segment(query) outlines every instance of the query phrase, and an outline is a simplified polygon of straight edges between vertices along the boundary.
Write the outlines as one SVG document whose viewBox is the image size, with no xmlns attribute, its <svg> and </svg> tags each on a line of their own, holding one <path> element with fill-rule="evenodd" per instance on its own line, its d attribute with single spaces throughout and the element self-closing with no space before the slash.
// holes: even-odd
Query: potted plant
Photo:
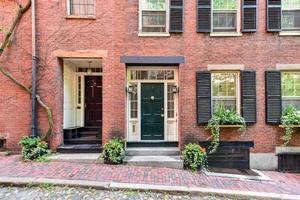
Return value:
<svg viewBox="0 0 300 200">
<path fill-rule="evenodd" d="M 101 157 L 104 159 L 104 163 L 109 164 L 115 164 L 113 165 L 122 164 L 123 162 L 123 161 L 125 154 L 125 141 L 121 138 L 114 138 L 104 145 L 102 155 L 101 153 Z"/>
<path fill-rule="evenodd" d="M 235 110 L 230 109 L 226 109 L 224 105 L 218 105 L 214 113 L 209 121 L 207 126 L 206 129 L 211 131 L 210 132 L 212 137 L 211 138 L 212 140 L 209 149 L 209 153 L 214 153 L 217 149 L 219 145 L 220 132 L 220 128 L 225 127 L 238 127 L 240 131 L 241 130 L 245 130 L 246 128 L 246 123 L 243 117 L 238 114 Z"/>
<path fill-rule="evenodd" d="M 195 171 L 201 169 L 205 169 L 207 166 L 207 158 L 206 149 L 197 144 L 189 143 L 189 144 L 185 146 L 183 153 L 184 167 L 185 169 L 189 169 L 193 171 Z"/>
<path fill-rule="evenodd" d="M 283 134 L 282 139 L 284 142 L 284 146 L 288 145 L 289 144 L 291 139 L 294 132 L 294 128 L 298 126 L 300 126 L 300 114 L 295 107 L 296 106 L 290 105 L 289 104 L 282 114 L 281 121 L 281 127 L 284 128 L 284 136 Z"/>
</svg>

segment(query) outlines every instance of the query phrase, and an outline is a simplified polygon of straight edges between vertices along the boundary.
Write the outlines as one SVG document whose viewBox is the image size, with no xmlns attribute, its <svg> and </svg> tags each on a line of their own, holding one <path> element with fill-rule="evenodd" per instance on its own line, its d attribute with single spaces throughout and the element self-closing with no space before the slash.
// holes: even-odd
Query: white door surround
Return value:
<svg viewBox="0 0 300 200">
<path fill-rule="evenodd" d="M 64 93 L 63 119 L 63 128 L 66 129 L 76 127 L 85 127 L 84 123 L 85 87 L 85 76 L 102 76 L 102 64 L 100 59 L 64 59 L 63 69 Z"/>
<path fill-rule="evenodd" d="M 168 141 L 177 142 L 178 140 L 178 91 L 173 91 L 179 87 L 178 82 L 178 67 L 166 67 L 127 67 L 127 112 L 126 116 L 127 122 L 127 132 L 126 137 L 127 141 L 143 141 L 152 142 L 148 140 L 141 140 L 141 83 L 160 83 L 164 84 L 164 126 L 164 141 Z"/>
</svg>

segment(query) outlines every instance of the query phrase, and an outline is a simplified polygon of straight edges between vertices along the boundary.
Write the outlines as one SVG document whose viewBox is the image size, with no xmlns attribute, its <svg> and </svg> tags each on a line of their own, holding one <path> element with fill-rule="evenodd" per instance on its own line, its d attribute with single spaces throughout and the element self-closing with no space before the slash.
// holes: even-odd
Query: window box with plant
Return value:
<svg viewBox="0 0 300 200">
<path fill-rule="evenodd" d="M 286 109 L 284 111 L 281 118 L 281 123 L 280 128 L 281 126 L 284 130 L 284 134 L 282 137 L 283 142 L 284 140 L 284 144 L 285 146 L 289 144 L 293 134 L 296 127 L 300 127 L 300 112 L 298 111 L 297 111 L 296 107 L 292 105 L 288 105 Z"/>
<path fill-rule="evenodd" d="M 206 129 L 210 130 L 211 134 L 211 140 L 212 138 L 211 144 L 209 148 L 209 153 L 214 153 L 217 149 L 219 145 L 220 139 L 220 134 L 221 128 L 239 128 L 241 131 L 246 129 L 246 123 L 243 117 L 242 117 L 233 110 L 227 109 L 222 105 L 219 105 L 216 109 L 212 117 L 209 121 L 207 126 Z"/>
</svg>

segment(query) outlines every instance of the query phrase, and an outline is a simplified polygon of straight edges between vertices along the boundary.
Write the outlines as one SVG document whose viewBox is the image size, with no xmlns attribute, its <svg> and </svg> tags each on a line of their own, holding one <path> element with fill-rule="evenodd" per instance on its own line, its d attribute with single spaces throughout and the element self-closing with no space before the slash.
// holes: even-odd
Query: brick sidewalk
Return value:
<svg viewBox="0 0 300 200">
<path fill-rule="evenodd" d="M 233 178 L 229 178 L 209 176 L 201 173 L 195 173 L 188 171 L 164 168 L 137 167 L 129 166 L 115 166 L 99 164 L 67 163 L 69 162 L 29 163 L 25 163 L 20 160 L 19 156 L 10 156 L 8 157 L 0 157 L 0 177 L 23 177 L 60 179 L 75 180 L 84 180 L 104 182 L 111 182 L 111 181 L 123 183 L 145 184 L 173 186 L 184 186 L 233 190 L 249 192 L 260 192 L 295 195 L 300 195 L 300 174 L 282 173 L 266 171 L 262 172 L 267 176 L 273 180 L 271 181 L 262 181 L 244 180 Z"/>
</svg>

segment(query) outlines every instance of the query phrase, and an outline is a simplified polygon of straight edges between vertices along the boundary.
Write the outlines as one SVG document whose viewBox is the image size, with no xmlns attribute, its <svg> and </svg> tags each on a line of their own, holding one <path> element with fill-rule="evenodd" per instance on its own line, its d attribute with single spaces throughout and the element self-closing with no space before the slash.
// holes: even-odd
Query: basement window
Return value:
<svg viewBox="0 0 300 200">
<path fill-rule="evenodd" d="M 91 16 L 95 15 L 95 0 L 69 0 L 69 15 L 80 16 Z"/>
</svg>

